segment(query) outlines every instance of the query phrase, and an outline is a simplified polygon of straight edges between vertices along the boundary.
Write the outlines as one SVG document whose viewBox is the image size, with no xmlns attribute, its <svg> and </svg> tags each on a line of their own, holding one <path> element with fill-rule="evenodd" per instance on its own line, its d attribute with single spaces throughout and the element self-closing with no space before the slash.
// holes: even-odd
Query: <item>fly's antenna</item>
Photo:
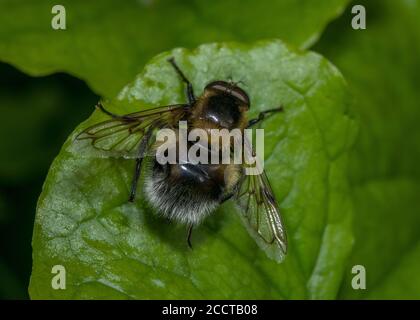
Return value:
<svg viewBox="0 0 420 320">
<path fill-rule="evenodd" d="M 245 87 L 246 85 L 246 84 L 243 79 L 243 78 L 238 81 L 234 81 L 233 78 L 233 76 L 231 75 L 229 76 L 228 77 L 228 81 L 231 86 L 236 86 L 240 84 L 244 85 Z"/>
<path fill-rule="evenodd" d="M 244 80 L 243 81 L 243 77 L 242 79 L 234 83 L 236 85 L 241 84 L 245 86 L 246 86 L 246 84 Z"/>
</svg>

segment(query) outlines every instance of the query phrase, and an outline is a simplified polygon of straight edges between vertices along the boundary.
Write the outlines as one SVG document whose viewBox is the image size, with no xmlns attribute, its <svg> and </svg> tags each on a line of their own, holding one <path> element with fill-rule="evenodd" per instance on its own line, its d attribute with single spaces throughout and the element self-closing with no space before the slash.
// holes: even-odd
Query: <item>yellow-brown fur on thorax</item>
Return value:
<svg viewBox="0 0 420 320">
<path fill-rule="evenodd" d="M 211 90 L 205 90 L 203 94 L 198 98 L 192 109 L 188 120 L 192 122 L 191 125 L 192 128 L 201 128 L 205 130 L 218 129 L 223 129 L 226 127 L 221 126 L 214 122 L 206 119 L 206 115 L 208 104 L 208 99 L 212 96 L 218 94 Z M 240 106 L 241 116 L 239 123 L 236 127 L 242 131 L 245 129 L 248 123 L 246 112 L 248 107 L 244 106 Z"/>
</svg>

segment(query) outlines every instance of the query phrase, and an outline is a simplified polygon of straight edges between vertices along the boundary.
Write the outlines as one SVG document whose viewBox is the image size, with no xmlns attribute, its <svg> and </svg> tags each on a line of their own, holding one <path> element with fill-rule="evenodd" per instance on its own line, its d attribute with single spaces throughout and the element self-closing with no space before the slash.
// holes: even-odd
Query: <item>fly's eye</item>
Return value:
<svg viewBox="0 0 420 320">
<path fill-rule="evenodd" d="M 223 81 L 213 81 L 215 82 L 210 82 L 210 83 L 206 85 L 205 89 L 212 89 L 221 92 L 227 92 L 231 86 L 230 83 Z"/>
<path fill-rule="evenodd" d="M 224 93 L 232 96 L 239 100 L 242 104 L 246 105 L 249 109 L 250 104 L 250 100 L 248 95 L 244 90 L 232 83 L 231 83 L 224 81 L 215 81 L 210 83 L 204 88 L 206 89 L 210 89 Z"/>
<path fill-rule="evenodd" d="M 249 96 L 248 95 L 244 90 L 237 86 L 233 86 L 232 88 L 231 86 L 230 94 L 232 95 L 239 100 L 245 105 L 249 108 L 250 104 Z"/>
</svg>

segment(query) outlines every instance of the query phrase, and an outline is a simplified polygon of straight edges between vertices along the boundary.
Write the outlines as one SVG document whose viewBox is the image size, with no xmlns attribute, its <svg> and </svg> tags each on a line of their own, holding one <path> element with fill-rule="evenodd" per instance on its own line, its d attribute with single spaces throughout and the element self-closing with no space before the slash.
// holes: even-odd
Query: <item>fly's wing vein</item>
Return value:
<svg viewBox="0 0 420 320">
<path fill-rule="evenodd" d="M 128 114 L 123 116 L 117 116 L 111 119 L 96 124 L 85 129 L 76 136 L 76 142 L 81 149 L 88 147 L 93 154 L 97 154 L 104 157 L 111 156 L 129 158 L 135 158 L 139 157 L 139 146 L 146 132 L 155 128 L 161 128 L 171 124 L 176 124 L 185 114 L 186 104 L 173 105 L 165 106 Z M 92 149 L 97 150 L 94 153 Z"/>
<path fill-rule="evenodd" d="M 254 238 L 259 246 L 266 252 L 268 256 L 280 262 L 287 253 L 287 241 L 285 229 L 281 218 L 280 211 L 265 171 L 263 171 L 258 175 L 246 175 L 237 190 L 236 199 L 242 220 L 250 233 Z M 245 148 L 253 148 L 250 145 L 245 143 Z"/>
</svg>

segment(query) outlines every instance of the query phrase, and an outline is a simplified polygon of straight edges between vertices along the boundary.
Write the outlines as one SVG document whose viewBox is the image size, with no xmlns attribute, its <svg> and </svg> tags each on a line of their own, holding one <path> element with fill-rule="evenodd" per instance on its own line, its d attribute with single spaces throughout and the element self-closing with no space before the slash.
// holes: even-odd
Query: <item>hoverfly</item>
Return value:
<svg viewBox="0 0 420 320">
<path fill-rule="evenodd" d="M 191 83 L 175 62 L 174 57 L 167 60 L 185 84 L 188 102 L 183 104 L 168 105 L 124 115 L 119 115 L 109 112 L 98 102 L 97 108 L 112 118 L 83 130 L 75 139 L 80 140 L 87 140 L 94 148 L 128 158 L 135 158 L 135 166 L 129 198 L 131 202 L 135 200 L 138 182 L 142 169 L 150 172 L 146 176 L 144 186 L 146 200 L 161 214 L 167 218 L 188 225 L 187 243 L 191 247 L 191 229 L 201 222 L 220 205 L 231 198 L 235 200 L 247 229 L 271 258 L 281 262 L 286 253 L 287 247 L 286 235 L 277 203 L 265 172 L 258 175 L 244 175 L 244 167 L 236 164 L 203 164 L 181 163 L 163 165 L 154 158 L 148 168 L 143 161 L 147 154 L 152 154 L 156 144 L 155 133 L 157 129 L 168 128 L 177 129 L 179 121 L 187 121 L 188 128 L 219 129 L 244 129 L 252 127 L 271 114 L 283 111 L 282 107 L 262 111 L 257 118 L 248 121 L 246 114 L 250 107 L 249 95 L 235 83 L 221 80 L 211 82 L 206 85 L 201 96 L 196 97 Z M 253 149 L 252 144 L 247 147 Z"/>
</svg>

